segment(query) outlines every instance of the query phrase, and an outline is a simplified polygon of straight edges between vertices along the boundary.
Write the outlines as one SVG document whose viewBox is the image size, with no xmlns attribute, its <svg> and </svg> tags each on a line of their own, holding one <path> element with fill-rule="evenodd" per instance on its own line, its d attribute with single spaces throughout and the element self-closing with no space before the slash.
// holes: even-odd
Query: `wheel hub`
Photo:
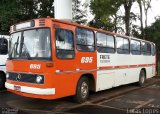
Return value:
<svg viewBox="0 0 160 114">
<path fill-rule="evenodd" d="M 88 92 L 88 87 L 87 83 L 83 82 L 81 88 L 81 92 L 82 98 L 85 98 L 87 96 Z"/>
</svg>

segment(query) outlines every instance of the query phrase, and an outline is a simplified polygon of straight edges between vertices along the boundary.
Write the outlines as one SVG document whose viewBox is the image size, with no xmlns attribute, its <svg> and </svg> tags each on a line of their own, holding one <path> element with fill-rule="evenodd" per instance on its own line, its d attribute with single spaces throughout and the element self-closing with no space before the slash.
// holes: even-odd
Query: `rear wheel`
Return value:
<svg viewBox="0 0 160 114">
<path fill-rule="evenodd" d="M 5 88 L 5 80 L 6 82 L 5 75 L 2 73 L 0 73 L 0 90 L 1 90 Z"/>
<path fill-rule="evenodd" d="M 138 85 L 141 86 L 143 86 L 145 82 L 146 78 L 146 74 L 144 70 L 141 70 L 140 74 L 139 79 Z"/>
<path fill-rule="evenodd" d="M 89 95 L 89 81 L 87 77 L 83 77 L 79 79 L 81 80 L 78 81 L 76 92 L 76 95 L 74 97 L 74 101 L 79 103 L 83 103 L 84 102 L 88 99 Z"/>
</svg>

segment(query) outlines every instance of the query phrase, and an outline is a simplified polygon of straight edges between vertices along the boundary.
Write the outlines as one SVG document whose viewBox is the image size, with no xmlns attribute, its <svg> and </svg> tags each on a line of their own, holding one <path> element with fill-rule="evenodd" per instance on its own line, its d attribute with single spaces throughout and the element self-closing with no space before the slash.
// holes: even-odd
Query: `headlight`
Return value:
<svg viewBox="0 0 160 114">
<path fill-rule="evenodd" d="M 41 83 L 43 79 L 43 77 L 39 75 L 37 75 L 36 80 L 37 83 Z"/>
<path fill-rule="evenodd" d="M 9 76 L 9 73 L 6 73 L 6 77 L 8 80 Z"/>
</svg>

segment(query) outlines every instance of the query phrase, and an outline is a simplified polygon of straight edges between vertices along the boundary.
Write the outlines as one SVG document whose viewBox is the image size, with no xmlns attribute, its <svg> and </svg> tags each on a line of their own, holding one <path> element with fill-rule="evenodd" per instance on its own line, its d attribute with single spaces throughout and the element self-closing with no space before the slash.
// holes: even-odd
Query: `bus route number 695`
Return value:
<svg viewBox="0 0 160 114">
<path fill-rule="evenodd" d="M 40 69 L 41 67 L 41 65 L 39 64 L 30 64 L 30 69 Z"/>
<path fill-rule="evenodd" d="M 92 63 L 93 61 L 93 57 L 82 57 L 81 59 L 81 63 Z"/>
</svg>

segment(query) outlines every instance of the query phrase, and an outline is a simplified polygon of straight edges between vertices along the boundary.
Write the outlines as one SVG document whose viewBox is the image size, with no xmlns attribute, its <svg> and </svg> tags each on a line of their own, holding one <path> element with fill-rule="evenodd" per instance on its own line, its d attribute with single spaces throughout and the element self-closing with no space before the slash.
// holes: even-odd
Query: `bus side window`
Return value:
<svg viewBox="0 0 160 114">
<path fill-rule="evenodd" d="M 142 42 L 141 45 L 141 50 L 143 55 L 151 55 L 151 44 L 147 42 Z"/>
<path fill-rule="evenodd" d="M 141 53 L 141 49 L 140 45 L 141 45 L 140 41 L 135 40 L 131 40 L 130 46 L 131 52 L 133 55 L 140 55 Z"/>
<path fill-rule="evenodd" d="M 130 53 L 129 46 L 129 40 L 125 38 L 120 37 L 116 37 L 117 49 L 117 53 L 122 54 L 129 54 Z"/>
<path fill-rule="evenodd" d="M 76 42 L 77 48 L 79 51 L 88 52 L 93 52 L 95 49 L 94 34 L 94 32 L 90 30 L 82 28 L 77 28 L 76 34 L 77 32 L 76 37 Z"/>
<path fill-rule="evenodd" d="M 70 59 L 74 58 L 75 54 L 74 49 L 74 36 L 72 31 L 58 28 L 58 30 L 57 28 L 55 32 L 56 38 L 56 53 L 58 58 L 63 59 Z"/>
<path fill-rule="evenodd" d="M 151 52 L 152 56 L 154 56 L 156 52 L 156 49 L 154 44 L 151 44 Z"/>
<path fill-rule="evenodd" d="M 115 48 L 114 37 L 110 35 L 107 35 L 103 33 L 97 33 L 97 51 L 103 53 L 115 53 Z"/>
</svg>

